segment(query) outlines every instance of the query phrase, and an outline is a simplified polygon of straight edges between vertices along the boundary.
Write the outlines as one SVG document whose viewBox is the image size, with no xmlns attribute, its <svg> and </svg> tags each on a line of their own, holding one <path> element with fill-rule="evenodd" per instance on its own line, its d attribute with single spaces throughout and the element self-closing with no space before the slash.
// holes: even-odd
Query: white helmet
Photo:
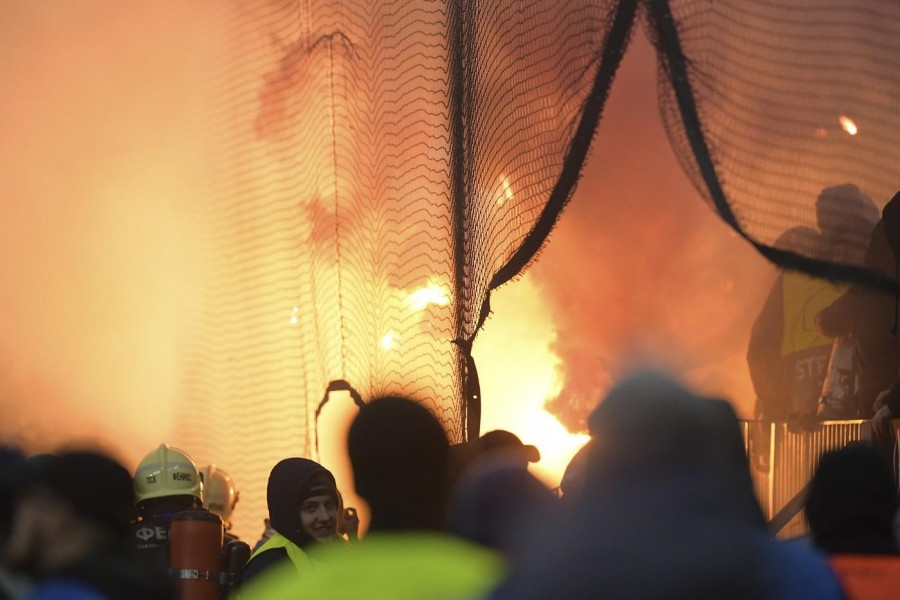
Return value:
<svg viewBox="0 0 900 600">
<path fill-rule="evenodd" d="M 239 494 L 233 481 L 229 475 L 214 464 L 201 468 L 200 474 L 204 488 L 204 508 L 220 516 L 227 529 L 231 526 L 231 516 L 239 498 Z"/>
</svg>

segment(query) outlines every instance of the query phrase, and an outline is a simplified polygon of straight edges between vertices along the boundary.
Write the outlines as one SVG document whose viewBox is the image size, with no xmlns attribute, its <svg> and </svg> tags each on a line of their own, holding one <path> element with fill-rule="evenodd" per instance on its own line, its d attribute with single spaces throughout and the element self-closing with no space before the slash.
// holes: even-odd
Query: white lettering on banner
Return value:
<svg viewBox="0 0 900 600">
<path fill-rule="evenodd" d="M 819 380 L 825 374 L 829 361 L 829 357 L 823 356 L 813 357 L 800 360 L 795 363 L 795 375 L 796 381 L 804 381 L 808 379 Z"/>
</svg>

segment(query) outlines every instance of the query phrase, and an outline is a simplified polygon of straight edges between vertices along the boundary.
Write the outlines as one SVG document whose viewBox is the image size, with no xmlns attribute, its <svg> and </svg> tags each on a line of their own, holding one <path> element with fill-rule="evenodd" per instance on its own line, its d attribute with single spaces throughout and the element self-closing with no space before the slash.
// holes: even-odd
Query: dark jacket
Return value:
<svg viewBox="0 0 900 600">
<path fill-rule="evenodd" d="M 873 404 L 879 393 L 888 388 L 897 376 L 900 365 L 900 356 L 897 351 L 897 338 L 892 332 L 895 318 L 896 302 L 894 295 L 864 286 L 857 285 L 850 288 L 847 292 L 818 315 L 817 322 L 819 330 L 828 337 L 854 336 L 859 352 L 859 379 L 858 408 L 860 416 L 869 417 L 873 414 Z M 887 240 L 883 222 L 879 222 L 873 230 L 865 260 L 866 266 L 891 277 L 896 272 L 896 263 Z"/>
<path fill-rule="evenodd" d="M 105 600 L 166 600 L 174 597 L 174 589 L 164 564 L 144 554 L 111 550 L 100 553 L 49 575 L 24 597 L 28 600 L 40 600 L 44 598 L 81 600 L 85 598 L 101 598 Z"/>
<path fill-rule="evenodd" d="M 884 208 L 882 212 L 885 236 L 895 258 L 896 276 L 900 279 L 900 192 L 898 192 Z M 900 417 L 900 378 L 898 377 L 890 387 L 887 402 L 892 414 L 896 417 Z M 895 299 L 895 331 L 900 311 L 900 294 Z M 900 348 L 895 346 L 894 353 L 900 353 Z"/>
</svg>

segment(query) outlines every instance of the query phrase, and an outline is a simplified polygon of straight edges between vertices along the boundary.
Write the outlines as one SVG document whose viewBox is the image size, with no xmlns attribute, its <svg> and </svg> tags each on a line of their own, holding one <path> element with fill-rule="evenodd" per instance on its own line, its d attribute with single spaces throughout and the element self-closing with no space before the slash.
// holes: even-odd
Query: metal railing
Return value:
<svg viewBox="0 0 900 600">
<path fill-rule="evenodd" d="M 821 456 L 827 451 L 840 448 L 850 442 L 871 439 L 871 422 L 866 420 L 818 421 L 805 428 L 782 422 L 752 421 L 742 421 L 741 425 L 755 489 L 764 513 L 771 529 L 783 537 L 794 537 L 807 534 L 808 528 L 802 509 L 806 488 L 815 471 Z"/>
</svg>

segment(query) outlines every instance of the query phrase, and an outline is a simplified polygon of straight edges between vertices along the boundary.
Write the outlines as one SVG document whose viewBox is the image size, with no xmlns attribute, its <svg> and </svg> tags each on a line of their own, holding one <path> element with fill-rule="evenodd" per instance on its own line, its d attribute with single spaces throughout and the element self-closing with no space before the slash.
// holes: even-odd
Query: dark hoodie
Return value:
<svg viewBox="0 0 900 600">
<path fill-rule="evenodd" d="M 144 555 L 119 548 L 110 548 L 106 551 L 99 552 L 86 559 L 54 573 L 26 597 L 27 600 L 34 600 L 70 598 L 83 598 L 87 591 L 94 592 L 107 600 L 163 600 L 174 597 L 174 590 L 171 580 L 164 569 Z"/>
<path fill-rule="evenodd" d="M 267 496 L 271 527 L 277 532 L 302 549 L 316 541 L 303 528 L 300 515 L 300 505 L 308 498 L 315 495 L 332 494 L 337 500 L 337 488 L 333 475 L 318 463 L 304 458 L 288 458 L 279 462 L 272 470 L 268 481 Z M 245 584 L 274 565 L 283 563 L 289 560 L 286 550 L 282 548 L 274 548 L 254 555 L 243 571 L 241 582 Z"/>
</svg>

